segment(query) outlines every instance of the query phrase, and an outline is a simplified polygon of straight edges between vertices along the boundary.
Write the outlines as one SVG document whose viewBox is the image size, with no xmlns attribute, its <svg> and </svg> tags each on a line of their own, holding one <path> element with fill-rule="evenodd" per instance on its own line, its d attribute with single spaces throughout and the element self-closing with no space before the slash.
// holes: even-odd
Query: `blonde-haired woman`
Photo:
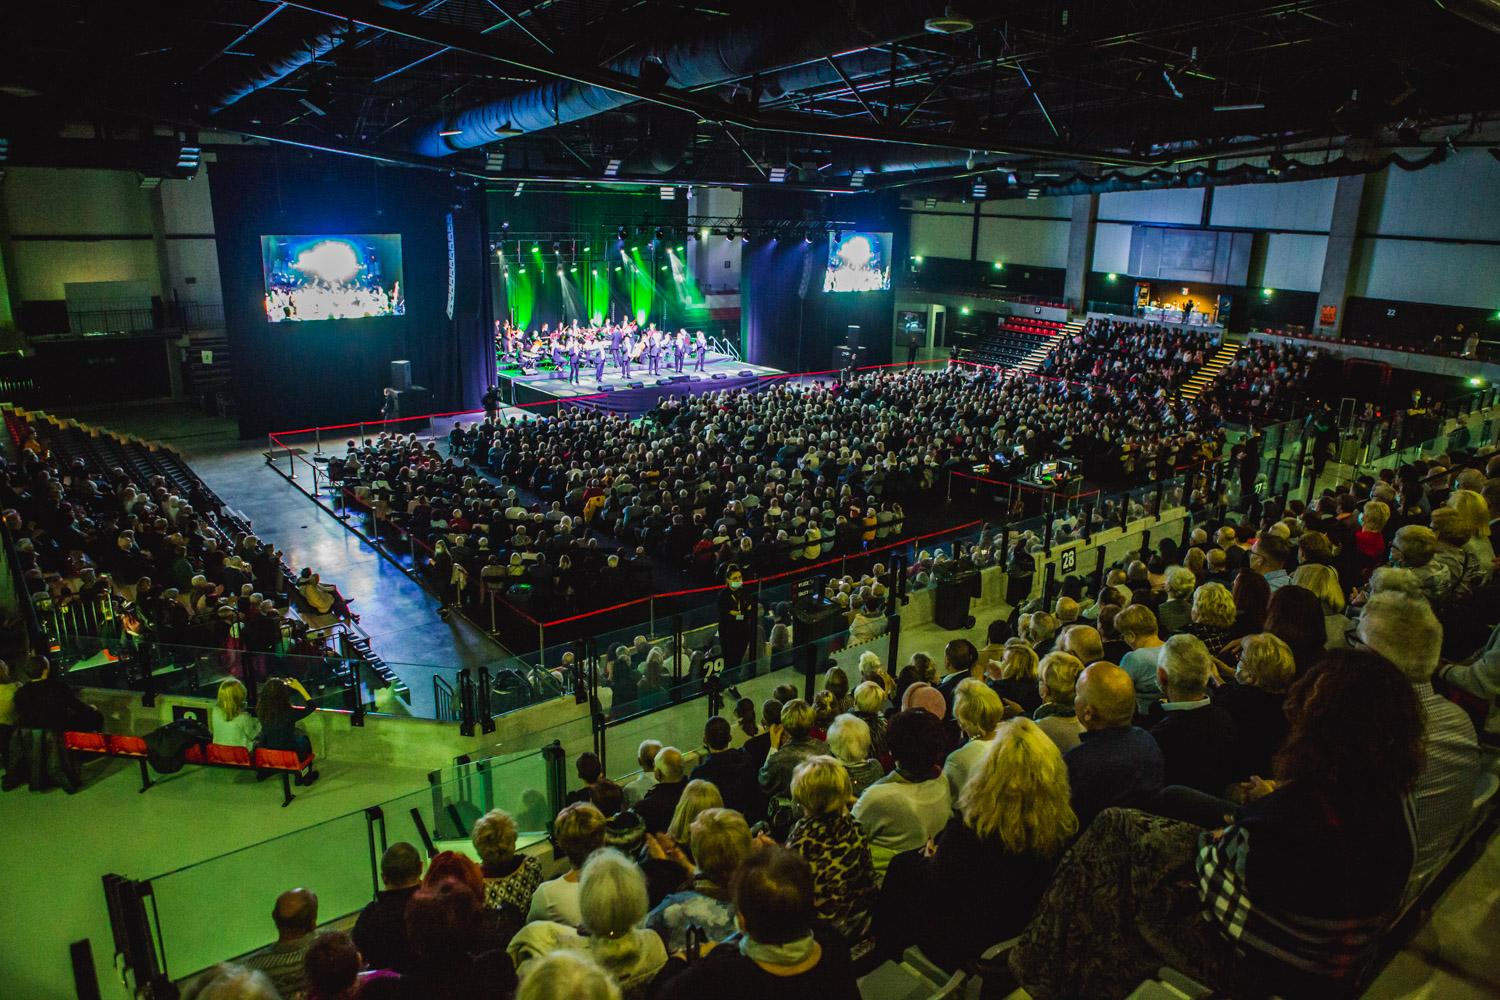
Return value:
<svg viewBox="0 0 1500 1000">
<path fill-rule="evenodd" d="M 667 829 L 668 836 L 680 844 L 688 844 L 691 825 L 700 813 L 711 808 L 722 808 L 724 804 L 720 791 L 713 783 L 700 779 L 695 779 L 688 782 L 682 792 Z"/>
<path fill-rule="evenodd" d="M 1494 557 L 1492 546 L 1488 538 L 1478 536 L 1467 515 L 1454 507 L 1448 506 L 1435 509 L 1431 515 L 1431 526 L 1440 544 L 1433 560 L 1447 566 L 1454 585 L 1451 597 L 1460 599 L 1469 597 L 1488 583 L 1492 574 Z"/>
<path fill-rule="evenodd" d="M 1182 631 L 1198 637 L 1214 656 L 1228 643 L 1237 618 L 1238 611 L 1232 593 L 1222 583 L 1211 582 L 1199 585 L 1193 593 L 1190 622 Z"/>
<path fill-rule="evenodd" d="M 536 857 L 516 854 L 517 826 L 511 815 L 504 810 L 494 809 L 480 817 L 475 823 L 471 833 L 471 843 L 479 857 L 484 878 L 484 906 L 489 909 L 500 909 L 507 906 L 515 908 L 519 916 L 526 914 L 532 895 L 543 880 L 543 871 Z"/>
<path fill-rule="evenodd" d="M 1081 742 L 1082 725 L 1077 721 L 1075 704 L 1077 683 L 1085 665 L 1076 657 L 1069 653 L 1053 652 L 1043 659 L 1038 670 L 1038 688 L 1043 704 L 1033 713 L 1032 718 L 1043 732 L 1056 744 L 1061 752 L 1066 752 Z"/>
<path fill-rule="evenodd" d="M 210 726 L 213 744 L 243 747 L 248 750 L 252 748 L 255 740 L 261 730 L 260 721 L 245 708 L 247 692 L 242 682 L 233 677 L 226 677 L 219 685 L 215 704 L 210 711 Z"/>
<path fill-rule="evenodd" d="M 911 943 L 919 944 L 924 954 L 945 969 L 958 969 L 978 958 L 986 947 L 1019 934 L 1030 920 L 1064 850 L 1080 828 L 1071 804 L 1067 768 L 1055 743 L 1030 719 L 1018 718 L 1001 725 L 991 748 L 974 770 L 960 795 L 958 813 L 943 831 L 935 849 L 900 856 L 890 865 L 877 912 L 876 936 L 882 951 L 898 953 Z M 954 900 L 985 900 L 984 906 L 956 906 Z"/>
<path fill-rule="evenodd" d="M 1349 644 L 1348 634 L 1354 625 L 1344 613 L 1346 602 L 1337 572 L 1330 566 L 1310 562 L 1298 567 L 1292 577 L 1292 584 L 1309 590 L 1318 598 L 1322 607 L 1326 633 L 1325 650 L 1347 648 Z"/>
<path fill-rule="evenodd" d="M 859 822 L 852 817 L 849 808 L 856 798 L 845 766 L 831 756 L 821 755 L 807 758 L 793 773 L 791 792 L 803 815 L 790 828 L 785 847 L 801 855 L 812 870 L 814 907 L 819 918 L 851 942 L 861 939 L 869 929 L 878 888 L 869 839 Z"/>
<path fill-rule="evenodd" d="M 1011 639 L 1006 642 L 1004 651 L 998 662 L 992 661 L 987 665 L 987 680 L 991 688 L 1002 698 L 1018 703 L 1026 714 L 1033 713 L 1042 703 L 1037 689 L 1038 653 L 1025 639 Z"/>
</svg>

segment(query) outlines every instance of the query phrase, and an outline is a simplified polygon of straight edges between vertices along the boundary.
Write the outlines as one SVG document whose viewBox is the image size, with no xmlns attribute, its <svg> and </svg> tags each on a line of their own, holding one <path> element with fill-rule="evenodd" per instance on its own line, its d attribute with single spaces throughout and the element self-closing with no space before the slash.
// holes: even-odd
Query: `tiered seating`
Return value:
<svg viewBox="0 0 1500 1000">
<path fill-rule="evenodd" d="M 961 355 L 966 360 L 1009 368 L 1019 368 L 1035 352 L 1066 331 L 1065 323 L 1018 316 L 1006 317 L 998 330 L 981 338 L 974 346 L 966 348 Z"/>
<path fill-rule="evenodd" d="M 283 808 L 295 798 L 291 790 L 291 777 L 311 767 L 315 757 L 310 751 L 305 758 L 295 751 L 269 749 L 257 747 L 253 752 L 242 746 L 192 743 L 183 750 L 182 759 L 185 764 L 241 770 L 255 770 L 261 780 L 275 773 L 281 775 L 283 788 Z M 140 736 L 68 731 L 63 734 L 65 748 L 73 753 L 136 760 L 139 765 L 143 793 L 153 784 L 148 764 L 149 753 L 145 738 Z"/>
</svg>

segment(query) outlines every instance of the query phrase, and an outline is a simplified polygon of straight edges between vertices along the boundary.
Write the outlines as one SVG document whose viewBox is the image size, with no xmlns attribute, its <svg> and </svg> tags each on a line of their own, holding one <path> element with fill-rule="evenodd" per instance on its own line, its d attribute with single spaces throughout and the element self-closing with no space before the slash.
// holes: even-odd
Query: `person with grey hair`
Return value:
<svg viewBox="0 0 1500 1000">
<path fill-rule="evenodd" d="M 1397 530 L 1390 545 L 1389 556 L 1391 564 L 1409 569 L 1416 575 L 1421 585 L 1423 593 L 1429 601 L 1441 601 L 1452 591 L 1456 583 L 1447 565 L 1436 558 L 1439 546 L 1439 539 L 1430 527 L 1417 524 L 1408 524 Z"/>
<path fill-rule="evenodd" d="M 1419 891 L 1438 870 L 1468 822 L 1472 808 L 1472 798 L 1479 775 L 1479 747 L 1473 723 L 1461 708 L 1435 692 L 1430 681 L 1440 661 L 1443 629 L 1426 600 L 1397 592 L 1384 592 L 1369 598 L 1358 626 L 1359 642 L 1395 665 L 1413 685 L 1425 719 L 1423 739 L 1424 763 L 1412 795 L 1416 822 L 1416 853 L 1407 894 Z"/>
<path fill-rule="evenodd" d="M 871 756 L 871 729 L 864 720 L 851 713 L 843 713 L 836 717 L 827 732 L 827 742 L 835 758 L 843 764 L 850 777 L 854 793 L 856 797 L 867 787 L 884 776 L 885 772 L 880 762 Z"/>
<path fill-rule="evenodd" d="M 621 1000 L 621 991 L 607 972 L 586 953 L 574 951 L 556 951 L 529 962 L 526 975 L 521 979 L 516 1000 Z"/>
<path fill-rule="evenodd" d="M 637 760 L 641 770 L 637 777 L 623 786 L 624 800 L 627 807 L 634 808 L 656 783 L 654 772 L 655 759 L 662 746 L 661 742 L 653 739 L 648 739 L 641 742 L 638 747 Z"/>
<path fill-rule="evenodd" d="M 1183 631 L 1191 620 L 1192 603 L 1191 599 L 1197 584 L 1197 579 L 1190 569 L 1175 564 L 1165 570 L 1166 598 L 1156 609 L 1160 635 L 1164 638 Z"/>
<path fill-rule="evenodd" d="M 241 963 L 245 967 L 263 972 L 282 995 L 291 996 L 302 992 L 306 986 L 304 959 L 307 951 L 316 939 L 318 896 L 308 889 L 298 888 L 279 894 L 273 910 L 272 918 L 277 930 L 276 942 L 245 957 Z"/>
<path fill-rule="evenodd" d="M 642 820 L 648 833 L 660 833 L 666 830 L 672 819 L 686 786 L 684 759 L 681 751 L 674 747 L 663 747 L 656 755 L 653 762 L 655 784 L 641 799 L 635 809 Z"/>
<path fill-rule="evenodd" d="M 1152 715 L 1157 720 L 1149 729 L 1163 755 L 1165 785 L 1183 785 L 1211 795 L 1222 795 L 1227 785 L 1236 778 L 1236 723 L 1227 710 L 1209 700 L 1208 685 L 1213 672 L 1212 656 L 1198 637 L 1181 633 L 1168 639 L 1157 664 L 1158 682 L 1165 696 Z"/>
<path fill-rule="evenodd" d="M 643 926 L 648 910 L 648 895 L 645 877 L 638 865 L 611 847 L 596 851 L 583 866 L 579 881 L 580 928 L 545 920 L 531 922 L 517 932 L 506 949 L 522 976 L 530 974 L 529 963 L 552 952 L 568 949 L 586 952 L 614 978 L 626 1000 L 644 999 L 652 981 L 669 958 L 661 937 Z"/>
<path fill-rule="evenodd" d="M 830 750 L 826 742 L 810 737 L 815 720 L 815 711 L 809 703 L 799 698 L 787 701 L 782 707 L 779 725 L 772 727 L 771 751 L 761 767 L 759 777 L 760 790 L 770 799 L 787 798 L 790 794 L 792 776 L 798 765 L 810 757 L 829 754 Z"/>
</svg>

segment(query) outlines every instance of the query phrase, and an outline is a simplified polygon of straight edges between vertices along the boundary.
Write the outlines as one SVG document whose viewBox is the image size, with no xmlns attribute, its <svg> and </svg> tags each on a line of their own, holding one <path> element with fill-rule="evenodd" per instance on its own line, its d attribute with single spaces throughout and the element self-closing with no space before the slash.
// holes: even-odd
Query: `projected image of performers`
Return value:
<svg viewBox="0 0 1500 1000">
<path fill-rule="evenodd" d="M 857 232 L 845 235 L 830 234 L 828 261 L 823 288 L 825 292 L 867 292 L 888 290 L 890 286 L 890 253 L 891 233 Z"/>
<path fill-rule="evenodd" d="M 265 306 L 268 322 L 287 322 L 398 316 L 406 314 L 401 267 L 401 239 L 399 235 L 313 235 L 305 236 L 266 236 L 261 238 L 265 289 Z"/>
</svg>

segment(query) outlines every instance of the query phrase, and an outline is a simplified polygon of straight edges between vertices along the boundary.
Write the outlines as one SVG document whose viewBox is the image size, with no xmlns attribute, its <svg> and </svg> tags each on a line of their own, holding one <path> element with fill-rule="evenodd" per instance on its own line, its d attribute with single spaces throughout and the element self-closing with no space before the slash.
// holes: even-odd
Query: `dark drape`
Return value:
<svg viewBox="0 0 1500 1000">
<path fill-rule="evenodd" d="M 429 171 L 387 167 L 364 161 L 281 148 L 224 151 L 209 167 L 224 305 L 241 437 L 259 436 L 269 431 L 366 419 L 378 414 L 391 360 L 410 359 L 414 383 L 430 388 L 432 411 L 476 407 L 489 366 L 491 348 L 483 287 L 484 236 L 477 190 L 468 182 Z M 264 319 L 261 235 L 316 234 L 400 234 L 407 314 L 399 317 L 273 324 Z M 448 318 L 448 216 L 453 218 L 455 278 L 454 317 Z"/>
</svg>

